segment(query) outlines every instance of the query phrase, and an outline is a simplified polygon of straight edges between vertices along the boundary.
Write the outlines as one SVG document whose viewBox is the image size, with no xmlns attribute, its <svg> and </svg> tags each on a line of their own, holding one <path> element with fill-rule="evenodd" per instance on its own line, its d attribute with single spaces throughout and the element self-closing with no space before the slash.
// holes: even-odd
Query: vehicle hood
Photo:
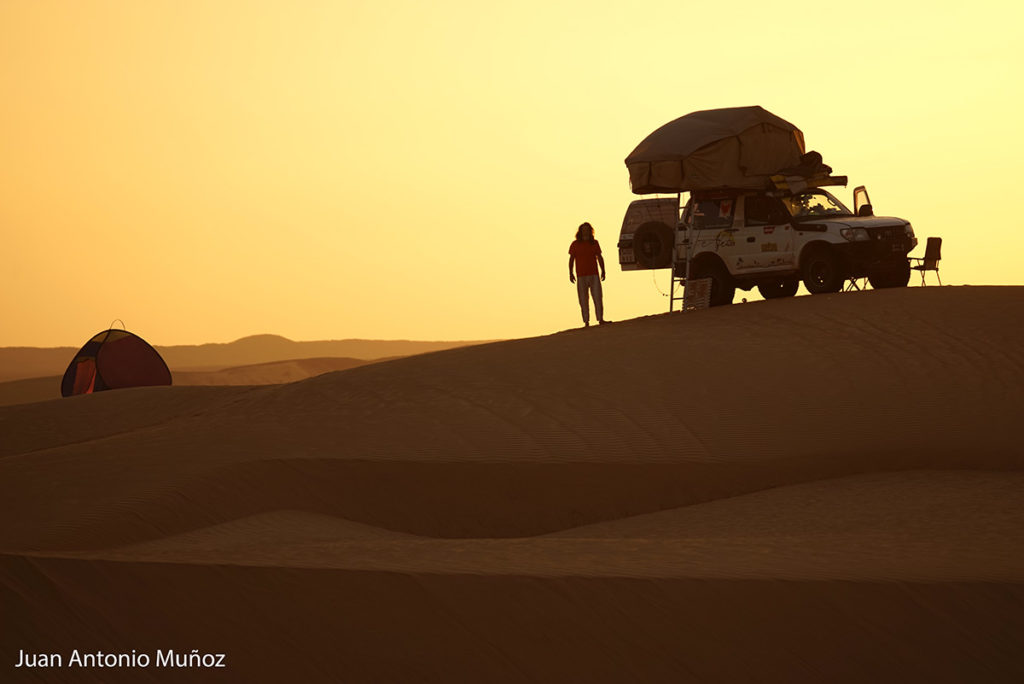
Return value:
<svg viewBox="0 0 1024 684">
<path fill-rule="evenodd" d="M 813 220 L 807 220 L 806 223 L 810 223 L 842 227 L 859 228 L 876 228 L 902 226 L 910 222 L 897 217 L 881 217 L 875 216 L 865 217 L 843 216 L 841 217 L 817 217 Z M 799 225 L 798 221 L 795 225 Z"/>
</svg>

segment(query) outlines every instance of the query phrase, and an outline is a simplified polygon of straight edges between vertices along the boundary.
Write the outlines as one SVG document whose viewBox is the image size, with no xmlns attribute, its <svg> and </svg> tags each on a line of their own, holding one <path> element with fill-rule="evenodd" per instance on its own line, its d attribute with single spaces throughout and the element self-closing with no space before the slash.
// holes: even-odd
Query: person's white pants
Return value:
<svg viewBox="0 0 1024 684">
<path fill-rule="evenodd" d="M 603 321 L 603 305 L 602 284 L 599 275 L 589 275 L 585 276 L 577 276 L 577 288 L 582 317 L 585 324 L 589 322 L 590 318 L 589 303 L 589 298 L 593 297 L 595 313 L 598 321 Z"/>
</svg>

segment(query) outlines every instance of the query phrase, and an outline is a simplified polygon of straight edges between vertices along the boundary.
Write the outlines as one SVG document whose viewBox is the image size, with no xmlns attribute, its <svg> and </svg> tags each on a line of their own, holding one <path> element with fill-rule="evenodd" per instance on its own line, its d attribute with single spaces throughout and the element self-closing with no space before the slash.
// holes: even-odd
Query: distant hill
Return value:
<svg viewBox="0 0 1024 684">
<path fill-rule="evenodd" d="M 242 338 L 233 342 L 196 345 L 155 346 L 173 372 L 184 371 L 212 371 L 236 366 L 314 358 L 347 358 L 369 360 L 411 355 L 482 343 L 486 341 L 428 341 L 355 339 L 299 342 L 275 335 L 255 335 Z M 73 355 L 80 346 L 47 348 L 23 347 L 0 347 L 0 382 L 57 375 L 63 375 Z"/>
<path fill-rule="evenodd" d="M 213 344 L 178 346 L 160 346 L 156 347 L 173 371 L 186 370 L 203 370 L 299 359 L 328 358 L 346 358 L 369 360 L 418 354 L 482 343 L 475 341 L 439 341 L 373 340 L 357 339 L 296 342 L 277 335 L 254 335 L 226 344 Z"/>
</svg>

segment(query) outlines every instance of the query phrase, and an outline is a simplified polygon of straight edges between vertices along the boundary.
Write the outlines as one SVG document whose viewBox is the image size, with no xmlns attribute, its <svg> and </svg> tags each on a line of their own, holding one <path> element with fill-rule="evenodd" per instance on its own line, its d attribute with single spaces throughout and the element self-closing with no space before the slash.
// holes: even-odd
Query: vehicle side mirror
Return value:
<svg viewBox="0 0 1024 684">
<path fill-rule="evenodd" d="M 854 207 L 854 214 L 857 216 L 869 216 L 873 215 L 871 205 L 871 201 L 865 186 L 858 186 L 854 191 L 853 195 Z"/>
</svg>

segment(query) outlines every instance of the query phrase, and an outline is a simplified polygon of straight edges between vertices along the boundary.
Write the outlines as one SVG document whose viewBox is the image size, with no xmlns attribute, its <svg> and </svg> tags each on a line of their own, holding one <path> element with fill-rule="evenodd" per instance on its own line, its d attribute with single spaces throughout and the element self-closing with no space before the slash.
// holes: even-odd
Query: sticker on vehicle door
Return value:
<svg viewBox="0 0 1024 684">
<path fill-rule="evenodd" d="M 735 241 L 733 235 L 730 231 L 722 230 L 716 237 L 716 250 L 720 247 L 730 247 L 735 246 Z"/>
</svg>

